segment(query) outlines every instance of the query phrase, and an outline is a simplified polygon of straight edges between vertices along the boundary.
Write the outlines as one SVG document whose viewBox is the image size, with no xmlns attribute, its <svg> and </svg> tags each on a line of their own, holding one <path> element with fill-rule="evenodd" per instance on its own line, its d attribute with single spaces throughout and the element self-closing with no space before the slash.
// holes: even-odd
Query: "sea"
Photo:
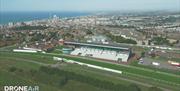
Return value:
<svg viewBox="0 0 180 91">
<path fill-rule="evenodd" d="M 47 19 L 53 17 L 53 15 L 55 15 L 61 18 L 68 17 L 74 17 L 83 16 L 90 15 L 90 13 L 88 12 L 0 12 L 0 23 L 1 25 L 8 24 L 10 22 L 14 22 L 14 23 L 18 22 L 22 22 L 36 20 Z"/>
</svg>

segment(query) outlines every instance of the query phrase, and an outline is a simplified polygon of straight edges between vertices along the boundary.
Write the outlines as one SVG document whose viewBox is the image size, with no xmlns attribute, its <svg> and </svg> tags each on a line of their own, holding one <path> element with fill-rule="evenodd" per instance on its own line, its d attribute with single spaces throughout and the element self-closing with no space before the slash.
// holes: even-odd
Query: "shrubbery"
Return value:
<svg viewBox="0 0 180 91">
<path fill-rule="evenodd" d="M 18 69 L 16 67 L 10 67 L 9 72 L 14 72 Z"/>
<path fill-rule="evenodd" d="M 66 71 L 61 69 L 49 67 L 43 66 L 39 68 L 39 70 L 30 69 L 29 71 L 19 71 L 25 73 L 26 72 L 24 76 L 30 77 L 31 78 L 36 82 L 44 83 L 45 84 L 58 87 L 60 88 L 67 84 L 69 80 L 72 80 L 88 84 L 99 88 L 106 89 L 112 91 L 141 91 L 141 90 L 136 84 L 132 84 L 128 86 L 126 86 L 122 84 L 116 84 L 110 81 L 102 80 L 93 77 L 87 76 L 89 75 L 84 75 L 78 74 L 74 72 Z M 13 72 L 17 70 L 20 70 L 15 67 L 11 67 L 10 70 L 12 72 Z"/>
<path fill-rule="evenodd" d="M 49 28 L 45 26 L 29 26 L 25 25 L 27 26 L 21 26 L 13 28 L 11 29 L 14 30 L 43 30 Z"/>
<path fill-rule="evenodd" d="M 161 88 L 153 87 L 151 87 L 147 90 L 150 91 L 164 91 L 160 89 Z"/>
<path fill-rule="evenodd" d="M 39 71 L 44 72 L 48 74 L 61 76 L 61 78 L 60 83 L 59 81 L 60 86 L 66 84 L 68 80 L 74 80 L 85 83 L 95 86 L 99 88 L 107 89 L 113 91 L 141 91 L 141 90 L 138 86 L 134 85 L 127 86 L 120 84 L 115 84 L 112 82 L 107 81 L 103 80 L 101 80 L 91 77 L 78 74 L 77 74 L 73 72 L 66 71 L 59 69 L 55 68 L 45 67 L 44 66 L 39 69 L 41 70 Z"/>
<path fill-rule="evenodd" d="M 118 43 L 124 43 L 133 44 L 137 44 L 137 42 L 135 40 L 123 38 L 122 36 L 115 36 L 111 34 L 107 34 L 108 37 L 112 40 Z"/>
</svg>

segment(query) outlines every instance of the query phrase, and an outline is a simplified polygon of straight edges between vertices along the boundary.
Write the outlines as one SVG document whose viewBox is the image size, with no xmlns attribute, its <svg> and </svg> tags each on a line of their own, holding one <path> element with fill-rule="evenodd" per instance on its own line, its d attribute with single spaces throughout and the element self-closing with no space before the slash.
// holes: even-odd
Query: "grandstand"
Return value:
<svg viewBox="0 0 180 91">
<path fill-rule="evenodd" d="M 65 45 L 68 45 L 73 47 L 73 51 L 69 53 L 72 55 L 81 56 L 83 56 L 97 58 L 102 59 L 115 61 L 122 62 L 127 62 L 129 58 L 129 57 L 131 54 L 131 50 L 128 48 L 121 47 L 117 46 L 97 44 L 84 43 L 70 42 L 64 42 Z"/>
</svg>

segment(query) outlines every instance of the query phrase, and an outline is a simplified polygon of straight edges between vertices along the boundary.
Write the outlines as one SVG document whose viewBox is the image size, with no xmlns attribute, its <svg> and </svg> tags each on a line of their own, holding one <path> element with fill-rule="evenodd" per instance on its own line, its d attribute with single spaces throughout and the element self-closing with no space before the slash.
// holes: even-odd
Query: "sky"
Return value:
<svg viewBox="0 0 180 91">
<path fill-rule="evenodd" d="M 129 10 L 167 10 L 180 11 L 180 0 L 0 0 L 0 11 L 106 11 Z"/>
</svg>

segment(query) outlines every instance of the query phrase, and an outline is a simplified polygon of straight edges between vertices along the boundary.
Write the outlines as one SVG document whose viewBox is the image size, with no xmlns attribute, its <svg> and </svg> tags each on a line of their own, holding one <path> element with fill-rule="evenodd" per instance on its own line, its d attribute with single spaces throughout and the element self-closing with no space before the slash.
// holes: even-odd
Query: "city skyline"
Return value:
<svg viewBox="0 0 180 91">
<path fill-rule="evenodd" d="M 157 10 L 168 10 L 179 11 L 180 9 L 180 0 L 141 0 L 52 0 L 54 1 L 46 0 L 0 0 L 1 4 L 0 11 L 113 11 L 122 10 L 120 11 L 127 10 L 132 10 L 136 11 L 136 10 L 140 11 Z"/>
</svg>

